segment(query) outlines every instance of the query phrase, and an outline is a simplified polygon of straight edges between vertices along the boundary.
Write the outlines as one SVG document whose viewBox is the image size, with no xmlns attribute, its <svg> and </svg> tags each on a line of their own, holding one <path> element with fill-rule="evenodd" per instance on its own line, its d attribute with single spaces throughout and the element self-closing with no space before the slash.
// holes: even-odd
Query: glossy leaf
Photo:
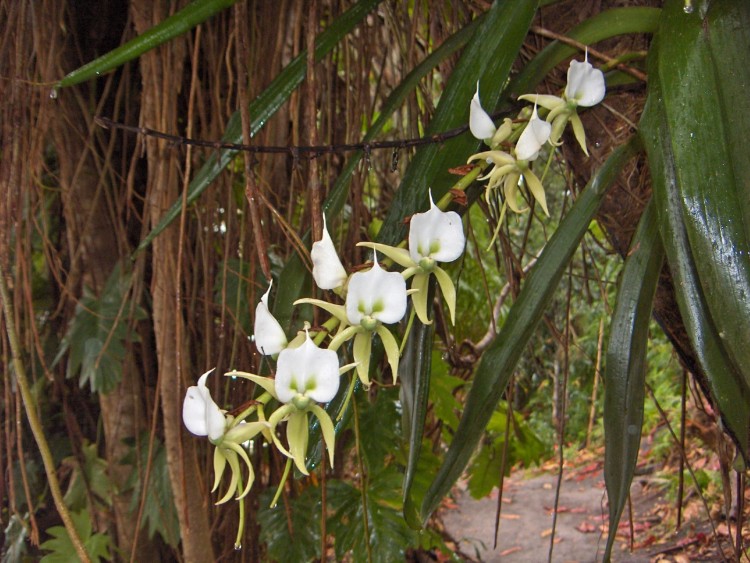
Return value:
<svg viewBox="0 0 750 563">
<path fill-rule="evenodd" d="M 458 428 L 441 467 L 422 504 L 421 515 L 423 522 L 427 519 L 463 472 L 483 434 L 495 408 L 505 389 L 518 361 L 551 299 L 568 264 L 605 194 L 624 166 L 637 152 L 640 145 L 635 138 L 613 152 L 605 164 L 592 178 L 545 247 L 530 274 L 523 284 L 520 294 L 508 314 L 507 320 L 484 354 L 476 371 Z"/>
<path fill-rule="evenodd" d="M 736 267 L 747 268 L 739 263 L 749 258 L 738 254 L 746 243 L 734 225 L 726 224 L 720 248 L 714 248 L 710 241 L 722 223 L 726 223 L 742 204 L 736 200 L 748 178 L 737 178 L 737 183 L 728 183 L 725 172 L 714 177 L 712 170 L 718 163 L 707 162 L 700 154 L 704 149 L 714 154 L 720 147 L 697 146 L 691 142 L 690 131 L 697 132 L 697 123 L 713 129 L 723 128 L 726 134 L 709 140 L 712 145 L 723 145 L 728 157 L 747 163 L 746 157 L 734 156 L 735 147 L 727 147 L 728 139 L 737 138 L 733 127 L 742 125 L 742 119 L 706 105 L 703 93 L 696 92 L 695 101 L 677 93 L 665 94 L 666 85 L 661 82 L 663 73 L 671 89 L 680 89 L 679 77 L 701 72 L 708 83 L 700 89 L 716 85 L 705 69 L 707 44 L 695 26 L 703 27 L 682 11 L 679 1 L 667 5 L 663 32 L 673 30 L 665 41 L 658 37 L 650 61 L 649 94 L 641 122 L 641 131 L 648 154 L 656 202 L 658 206 L 662 236 L 681 314 L 698 360 L 709 381 L 713 397 L 719 408 L 726 427 L 736 440 L 747 460 L 750 416 L 750 388 L 743 372 L 749 365 L 738 366 L 727 346 L 733 343 L 724 337 L 747 337 L 736 328 L 748 321 L 747 299 L 734 311 L 727 311 L 723 305 L 714 307 L 718 294 L 709 300 L 708 292 L 726 291 L 728 299 L 735 300 L 745 281 L 726 279 L 725 273 L 717 272 L 718 264 L 704 264 L 716 260 L 723 264 L 728 260 L 737 261 Z M 677 39 L 691 57 L 675 54 L 672 46 L 665 48 L 677 58 L 667 60 L 662 50 Z M 687 159 L 692 150 L 695 160 L 710 168 L 698 172 L 698 176 L 686 176 L 685 170 L 695 170 Z M 702 203 L 695 202 L 696 189 L 701 189 L 710 201 Z M 726 325 L 739 316 L 744 317 L 740 325 Z M 706 124 L 708 116 L 718 120 L 720 124 Z M 721 65 L 712 71 L 720 74 L 727 71 Z M 672 100 L 671 115 L 667 109 L 666 98 Z M 718 2 L 712 5 L 718 10 L 728 4 Z M 685 169 L 678 169 L 677 153 Z M 727 318 L 716 318 L 720 312 L 726 312 Z M 675 100 L 681 100 L 682 108 L 674 106 Z M 691 32 L 676 29 L 693 26 Z M 704 70 L 700 72 L 693 68 L 695 64 Z M 705 181 L 716 178 L 716 185 Z M 726 205 L 734 205 L 736 209 L 726 209 Z M 737 99 L 736 104 L 748 103 Z M 732 246 L 735 238 L 738 246 Z"/>
<path fill-rule="evenodd" d="M 407 461 L 403 485 L 404 518 L 412 528 L 421 528 L 417 507 L 411 495 L 411 490 L 418 464 L 421 448 L 428 403 L 434 330 L 434 324 L 426 325 L 415 319 L 405 347 L 399 368 L 400 390 L 400 399 L 402 410 L 402 427 L 403 441 L 407 448 Z M 431 276 L 429 285 L 425 290 L 428 304 L 433 302 L 436 281 Z"/>
<path fill-rule="evenodd" d="M 645 210 L 631 245 L 620 280 L 615 309 L 612 317 L 604 378 L 605 388 L 603 417 L 605 436 L 605 458 L 604 473 L 609 505 L 609 529 L 616 531 L 623 508 L 628 497 L 639 451 L 644 409 L 647 347 L 653 301 L 663 262 L 664 251 L 659 233 L 657 212 L 652 200 Z M 605 560 L 610 556 L 616 534 L 609 534 L 606 545 Z"/>
<path fill-rule="evenodd" d="M 750 128 L 750 100 L 746 92 L 750 85 L 750 73 L 743 59 L 750 50 L 750 3 L 725 0 L 712 2 L 703 18 L 704 6 L 690 14 L 684 13 L 682 2 L 674 1 L 666 4 L 660 36 L 670 40 L 660 40 L 656 54 L 665 114 L 681 203 L 681 213 L 693 255 L 701 258 L 695 261 L 696 272 L 710 315 L 729 358 L 742 374 L 746 385 L 750 386 L 750 305 L 750 160 L 747 153 L 746 136 Z"/>
</svg>

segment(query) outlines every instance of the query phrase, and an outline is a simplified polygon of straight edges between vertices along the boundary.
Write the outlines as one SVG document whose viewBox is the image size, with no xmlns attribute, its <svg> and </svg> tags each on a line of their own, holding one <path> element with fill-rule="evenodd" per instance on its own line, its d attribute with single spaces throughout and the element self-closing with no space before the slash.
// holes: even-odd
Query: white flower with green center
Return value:
<svg viewBox="0 0 750 563">
<path fill-rule="evenodd" d="M 309 437 L 308 432 L 308 413 L 312 413 L 318 418 L 331 463 L 333 468 L 335 435 L 333 424 L 327 412 L 316 403 L 329 403 L 339 390 L 340 373 L 348 368 L 339 368 L 338 356 L 334 351 L 320 348 L 313 342 L 308 333 L 305 333 L 305 339 L 301 346 L 284 348 L 279 355 L 275 380 L 247 373 L 233 372 L 233 374 L 253 381 L 280 402 L 285 403 L 269 417 L 268 424 L 272 430 L 270 436 L 273 442 L 282 453 L 293 460 L 298 469 L 304 474 L 308 474 L 305 461 Z M 282 445 L 273 430 L 281 421 L 287 421 L 287 435 L 288 449 Z"/>
<path fill-rule="evenodd" d="M 465 237 L 460 216 L 454 212 L 445 212 L 437 208 L 429 191 L 430 208 L 427 212 L 414 214 L 411 218 L 407 250 L 376 243 L 359 243 L 359 245 L 369 247 L 381 252 L 406 269 L 401 275 L 405 279 L 413 278 L 411 284 L 411 296 L 415 311 L 422 324 L 431 324 L 428 313 L 428 297 L 429 275 L 435 275 L 451 316 L 451 321 L 455 323 L 455 313 L 456 291 L 450 276 L 437 264 L 452 262 L 461 256 L 465 247 Z"/>
<path fill-rule="evenodd" d="M 243 490 L 237 498 L 240 499 L 247 495 L 254 481 L 254 470 L 247 454 L 241 444 L 269 428 L 269 424 L 264 421 L 245 423 L 236 421 L 230 416 L 226 416 L 213 400 L 205 382 L 212 369 L 202 375 L 198 381 L 198 385 L 189 387 L 183 403 L 183 422 L 190 432 L 198 436 L 207 436 L 216 447 L 214 453 L 214 465 L 215 477 L 212 492 L 216 490 L 228 462 L 232 475 L 229 486 L 225 494 L 216 504 L 228 501 L 237 491 L 242 478 L 239 462 L 240 457 L 248 469 L 247 481 Z"/>
<path fill-rule="evenodd" d="M 277 354 L 285 348 L 288 343 L 287 338 L 282 327 L 269 310 L 268 305 L 268 298 L 272 285 L 272 281 L 266 292 L 262 297 L 256 308 L 254 326 L 254 341 L 259 352 L 264 355 L 273 355 Z"/>
<path fill-rule="evenodd" d="M 329 349 L 335 351 L 345 342 L 353 338 L 353 355 L 359 378 L 367 389 L 370 385 L 369 374 L 372 334 L 377 333 L 382 341 L 394 380 L 398 377 L 399 348 L 395 338 L 384 325 L 398 322 L 406 315 L 407 293 L 405 281 L 401 274 L 382 270 L 375 257 L 373 267 L 368 271 L 354 273 L 349 280 L 345 305 L 338 305 L 315 299 L 299 299 L 295 304 L 308 303 L 322 308 L 337 318 L 340 323 L 339 331 L 329 344 Z"/>
<path fill-rule="evenodd" d="M 585 132 L 577 111 L 577 107 L 591 107 L 601 102 L 606 94 L 606 88 L 604 76 L 601 70 L 595 68 L 588 62 L 587 53 L 584 62 L 571 60 L 567 75 L 567 84 L 562 98 L 557 96 L 549 95 L 523 95 L 518 98 L 534 102 L 550 111 L 545 120 L 553 126 L 550 136 L 550 144 L 559 145 L 559 140 L 566 125 L 570 121 L 575 137 L 584 152 L 588 156 Z"/>
<path fill-rule="evenodd" d="M 316 284 L 320 289 L 327 290 L 335 290 L 341 287 L 345 284 L 348 277 L 346 272 L 338 256 L 327 228 L 325 215 L 323 215 L 323 234 L 321 239 L 312 245 L 311 253 L 311 257 L 313 264 L 313 269 L 312 274 Z"/>
<path fill-rule="evenodd" d="M 484 176 L 480 180 L 490 179 L 486 190 L 488 191 L 502 185 L 505 201 L 512 211 L 519 213 L 524 212 L 519 203 L 519 183 L 522 177 L 532 196 L 540 203 L 545 214 L 549 216 L 544 188 L 541 182 L 535 174 L 526 160 L 518 160 L 504 151 L 494 150 L 475 154 L 468 159 L 468 163 L 478 160 L 484 160 L 494 167 Z"/>
</svg>

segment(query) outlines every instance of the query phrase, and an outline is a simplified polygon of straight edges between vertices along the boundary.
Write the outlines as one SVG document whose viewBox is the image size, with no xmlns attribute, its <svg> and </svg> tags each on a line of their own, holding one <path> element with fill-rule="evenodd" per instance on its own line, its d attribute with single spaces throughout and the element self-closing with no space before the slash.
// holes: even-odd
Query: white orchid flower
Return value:
<svg viewBox="0 0 750 563">
<path fill-rule="evenodd" d="M 549 140 L 552 145 L 560 145 L 559 140 L 566 125 L 570 121 L 575 137 L 584 152 L 588 156 L 585 133 L 582 122 L 577 112 L 577 107 L 590 107 L 601 102 L 606 94 L 606 87 L 603 72 L 594 68 L 588 61 L 587 54 L 582 62 L 571 60 L 567 75 L 567 84 L 562 98 L 550 95 L 522 95 L 519 99 L 533 101 L 549 111 L 545 120 L 553 125 Z"/>
<path fill-rule="evenodd" d="M 549 216 L 544 189 L 542 184 L 529 165 L 529 161 L 517 159 L 504 151 L 494 150 L 475 154 L 468 159 L 468 163 L 477 160 L 483 160 L 495 166 L 479 180 L 490 179 L 487 188 L 488 192 L 502 184 L 506 203 L 511 210 L 517 213 L 524 212 L 519 203 L 519 184 L 522 178 L 531 194 L 540 204 L 545 214 Z"/>
<path fill-rule="evenodd" d="M 436 264 L 451 262 L 460 257 L 465 248 L 465 237 L 460 216 L 454 212 L 443 212 L 435 204 L 429 191 L 430 208 L 427 212 L 414 214 L 411 218 L 408 242 L 408 250 L 377 243 L 359 243 L 358 246 L 365 246 L 381 252 L 406 269 L 401 276 L 407 279 L 413 276 L 411 284 L 411 296 L 415 311 L 423 324 L 431 324 L 427 310 L 429 275 L 435 275 L 449 309 L 452 322 L 455 322 L 455 309 L 456 293 L 454 284 L 449 275 Z"/>
<path fill-rule="evenodd" d="M 339 387 L 339 366 L 338 355 L 334 351 L 322 349 L 315 345 L 307 333 L 304 343 L 296 349 L 287 348 L 280 353 L 277 362 L 277 369 L 275 381 L 275 389 L 278 399 L 284 403 L 294 402 L 298 408 L 304 409 L 311 400 L 321 403 L 327 403 L 335 397 Z"/>
<path fill-rule="evenodd" d="M 344 285 L 348 276 L 338 256 L 327 228 L 325 214 L 323 214 L 323 232 L 321 240 L 314 243 L 311 250 L 311 257 L 313 264 L 313 269 L 312 274 L 316 284 L 320 289 L 327 290 L 334 290 Z"/>
<path fill-rule="evenodd" d="M 575 101 L 578 106 L 589 107 L 596 105 L 602 101 L 606 92 L 605 80 L 602 71 L 594 68 L 588 61 L 587 51 L 584 62 L 579 62 L 575 60 L 571 60 L 567 75 L 567 83 L 565 91 L 565 98 L 569 101 Z"/>
<path fill-rule="evenodd" d="M 472 135 L 479 140 L 484 141 L 492 138 L 495 134 L 497 130 L 491 118 L 482 107 L 479 96 L 479 82 L 477 82 L 477 87 L 476 92 L 470 103 L 470 116 L 469 125 Z"/>
<path fill-rule="evenodd" d="M 407 293 L 405 279 L 397 272 L 389 272 L 382 269 L 375 258 L 373 266 L 369 271 L 354 273 L 349 280 L 345 305 L 338 305 L 315 299 L 304 298 L 296 301 L 295 305 L 305 303 L 314 305 L 324 309 L 337 318 L 340 323 L 339 331 L 329 344 L 329 349 L 335 351 L 345 342 L 354 338 L 353 354 L 358 376 L 365 387 L 370 387 L 369 370 L 372 333 L 377 333 L 381 338 L 394 378 L 398 378 L 399 348 L 394 336 L 384 325 L 398 322 L 405 316 L 407 301 Z"/>
<path fill-rule="evenodd" d="M 524 129 L 519 138 L 515 148 L 516 158 L 520 161 L 533 161 L 538 157 L 540 150 L 545 143 L 549 140 L 552 126 L 538 117 L 537 108 L 535 103 L 531 118 Z"/>
<path fill-rule="evenodd" d="M 360 325 L 369 330 L 374 330 L 379 323 L 392 324 L 400 321 L 405 316 L 407 301 L 407 295 L 405 282 L 402 276 L 397 272 L 389 272 L 381 268 L 375 256 L 372 268 L 365 272 L 358 272 L 352 275 L 349 285 L 346 301 L 346 312 L 349 323 L 353 325 Z"/>
<path fill-rule="evenodd" d="M 277 320 L 270 312 L 268 306 L 268 298 L 272 285 L 272 281 L 266 292 L 262 297 L 256 308 L 254 326 L 254 341 L 259 352 L 264 355 L 273 355 L 277 354 L 287 346 L 288 341 L 283 329 Z"/>
<path fill-rule="evenodd" d="M 293 460 L 298 469 L 304 474 L 308 474 L 305 461 L 309 437 L 308 430 L 308 413 L 312 412 L 318 418 L 329 455 L 331 465 L 333 467 L 335 434 L 333 424 L 328 414 L 317 403 L 326 403 L 334 398 L 339 389 L 340 371 L 337 352 L 319 348 L 306 332 L 304 343 L 296 348 L 289 347 L 281 351 L 278 358 L 273 394 L 278 400 L 285 404 L 275 411 L 269 418 L 268 422 L 272 429 L 283 420 L 287 420 L 287 439 L 289 446 L 288 451 L 272 432 L 272 438 L 279 450 Z"/>
<path fill-rule="evenodd" d="M 183 421 L 187 429 L 196 436 L 207 436 L 213 442 L 219 441 L 223 437 L 227 422 L 224 413 L 212 399 L 210 392 L 205 383 L 208 376 L 214 369 L 210 369 L 200 377 L 197 385 L 188 388 L 183 404 Z"/>
</svg>

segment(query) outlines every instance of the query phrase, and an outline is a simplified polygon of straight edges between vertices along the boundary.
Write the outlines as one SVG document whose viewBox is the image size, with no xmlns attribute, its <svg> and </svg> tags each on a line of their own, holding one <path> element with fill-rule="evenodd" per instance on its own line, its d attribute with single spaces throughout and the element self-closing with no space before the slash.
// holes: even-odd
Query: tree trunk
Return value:
<svg viewBox="0 0 750 563">
<path fill-rule="evenodd" d="M 154 240 L 152 247 L 153 257 L 152 288 L 154 331 L 156 340 L 159 373 L 158 384 L 161 400 L 167 461 L 181 531 L 183 554 L 187 562 L 212 561 L 213 557 L 205 490 L 198 467 L 194 439 L 183 440 L 181 413 L 183 395 L 186 387 L 183 374 L 184 360 L 184 321 L 178 301 L 180 278 L 177 262 L 180 241 L 178 227 L 172 226 Z M 177 104 L 185 55 L 185 38 L 178 38 L 141 56 L 140 65 L 142 80 L 141 125 L 165 131 L 177 131 Z M 178 168 L 177 152 L 169 149 L 164 141 L 148 137 L 145 141 L 148 164 L 148 210 L 152 224 L 156 224 L 178 195 Z M 131 7 L 136 30 L 140 34 L 169 15 L 169 1 L 133 0 Z"/>
</svg>

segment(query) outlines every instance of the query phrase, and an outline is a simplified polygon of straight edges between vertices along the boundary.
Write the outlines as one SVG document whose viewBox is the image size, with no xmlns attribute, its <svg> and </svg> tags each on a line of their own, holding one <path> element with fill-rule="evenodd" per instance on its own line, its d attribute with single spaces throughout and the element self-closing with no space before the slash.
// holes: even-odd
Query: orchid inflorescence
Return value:
<svg viewBox="0 0 750 563">
<path fill-rule="evenodd" d="M 478 161 L 492 166 L 491 170 L 480 179 L 488 179 L 487 196 L 495 188 L 502 186 L 504 205 L 517 213 L 525 211 L 519 202 L 521 186 L 525 185 L 531 195 L 540 205 L 545 214 L 549 215 L 543 184 L 532 169 L 532 162 L 537 159 L 543 147 L 548 143 L 553 147 L 559 146 L 561 137 L 566 125 L 570 122 L 576 139 L 584 152 L 588 155 L 583 125 L 577 112 L 579 107 L 590 107 L 601 102 L 605 94 L 605 84 L 603 72 L 589 64 L 587 54 L 583 63 L 572 59 L 567 74 L 567 84 L 562 96 L 532 94 L 522 95 L 519 99 L 535 103 L 532 110 L 524 108 L 516 121 L 506 118 L 498 129 L 480 104 L 479 85 L 470 105 L 470 132 L 478 139 L 485 142 L 491 149 L 472 155 L 467 163 Z M 544 119 L 539 117 L 539 108 L 546 113 Z M 508 150 L 503 149 L 514 141 L 516 145 Z"/>
<path fill-rule="evenodd" d="M 429 210 L 411 216 L 408 239 L 399 248 L 369 241 L 357 244 L 373 250 L 372 266 L 349 275 L 339 259 L 324 216 L 322 238 L 311 246 L 312 276 L 317 287 L 340 297 L 343 303 L 311 298 L 298 299 L 294 305 L 310 304 L 332 315 L 313 335 L 308 325 L 290 340 L 268 307 L 271 283 L 256 307 L 253 338 L 260 355 L 276 360 L 275 378 L 234 370 L 224 375 L 250 380 L 264 391 L 241 413 L 233 417 L 215 403 L 205 383 L 212 370 L 203 374 L 196 385 L 188 388 L 183 405 L 183 421 L 189 431 L 198 436 L 206 436 L 215 447 L 214 458 L 215 479 L 212 491 L 217 489 L 227 464 L 232 473 L 229 486 L 217 504 L 247 496 L 254 481 L 254 470 L 247 452 L 249 442 L 261 437 L 288 458 L 276 501 L 292 465 L 307 475 L 308 415 L 318 418 L 331 467 L 334 461 L 334 424 L 324 407 L 339 393 L 341 375 L 355 368 L 345 402 L 349 400 L 356 380 L 369 389 L 371 348 L 375 334 L 382 343 L 393 380 L 397 381 L 401 346 L 390 327 L 403 321 L 411 299 L 410 328 L 415 316 L 422 324 L 430 324 L 429 279 L 433 275 L 452 319 L 455 323 L 456 291 L 452 278 L 439 264 L 453 262 L 463 254 L 466 241 L 461 218 L 456 212 L 442 210 L 429 195 Z M 569 122 L 580 145 L 586 153 L 585 133 L 576 109 L 600 103 L 605 91 L 603 74 L 586 62 L 571 61 L 564 96 L 526 95 L 519 98 L 534 102 L 533 110 L 523 109 L 517 122 L 506 118 L 498 128 L 481 106 L 478 88 L 470 103 L 470 133 L 490 146 L 490 150 L 470 156 L 469 162 L 479 161 L 494 166 L 482 179 L 488 179 L 487 192 L 502 185 L 505 205 L 520 213 L 520 185 L 524 184 L 548 215 L 543 185 L 530 166 L 546 143 L 557 146 L 565 125 Z M 338 352 L 350 340 L 353 362 L 341 367 Z M 277 434 L 280 424 L 286 424 L 286 445 Z M 404 268 L 399 272 L 385 269 L 385 261 Z M 240 502 L 241 527 L 244 513 Z M 276 409 L 267 415 L 269 404 Z M 516 145 L 502 151 L 514 140 Z M 377 253 L 384 257 L 382 266 Z M 240 460 L 247 470 L 242 472 Z"/>
</svg>

